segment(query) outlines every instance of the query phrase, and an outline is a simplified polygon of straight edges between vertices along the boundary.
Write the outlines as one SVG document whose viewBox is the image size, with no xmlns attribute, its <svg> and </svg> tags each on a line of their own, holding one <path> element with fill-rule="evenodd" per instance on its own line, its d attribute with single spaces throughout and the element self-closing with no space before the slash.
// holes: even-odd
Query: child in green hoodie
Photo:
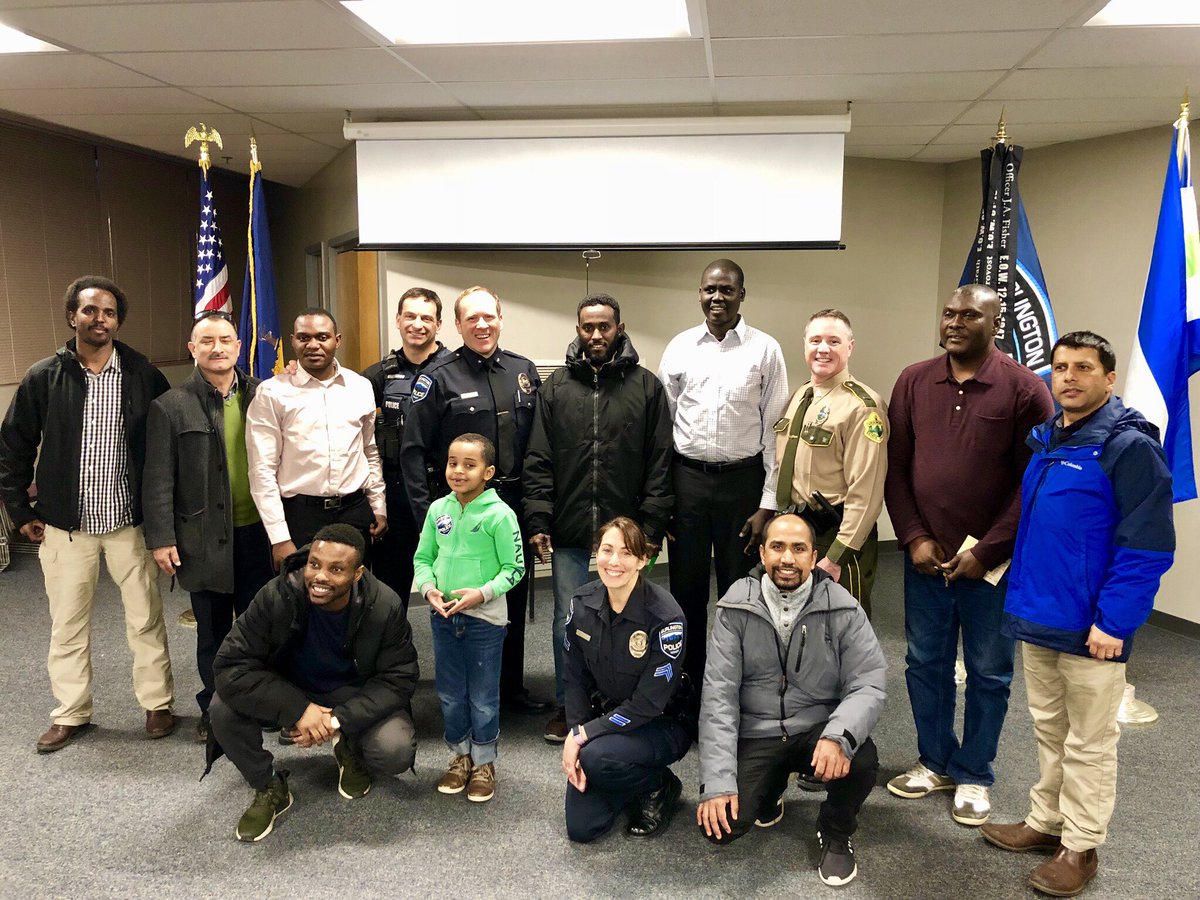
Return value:
<svg viewBox="0 0 1200 900">
<path fill-rule="evenodd" d="M 479 434 L 467 433 L 456 438 L 449 446 L 445 477 L 453 493 L 435 501 L 427 513 L 414 560 L 415 580 L 431 609 L 436 684 L 445 724 L 445 740 L 456 756 L 436 786 L 440 793 L 455 794 L 466 790 L 469 801 L 484 802 L 495 796 L 501 654 L 508 618 L 504 596 L 525 574 L 522 540 L 516 515 L 486 483 L 495 475 L 496 451 L 491 441 Z"/>
</svg>

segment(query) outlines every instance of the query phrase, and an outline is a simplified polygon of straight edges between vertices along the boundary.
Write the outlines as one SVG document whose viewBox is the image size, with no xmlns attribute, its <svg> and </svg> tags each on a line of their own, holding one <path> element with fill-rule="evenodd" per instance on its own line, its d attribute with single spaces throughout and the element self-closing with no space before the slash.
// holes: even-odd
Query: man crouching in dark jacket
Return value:
<svg viewBox="0 0 1200 900">
<path fill-rule="evenodd" d="M 210 761 L 225 752 L 255 792 L 254 800 L 239 821 L 234 836 L 243 841 L 259 841 L 271 832 L 275 819 L 292 805 L 286 770 L 274 768 L 272 754 L 263 747 L 262 726 L 294 727 L 296 747 L 315 747 L 331 741 L 339 769 L 338 792 L 348 800 L 364 796 L 371 787 L 371 774 L 399 774 L 413 768 L 416 741 L 410 704 L 418 678 L 418 662 L 398 595 L 367 572 L 362 564 L 366 545 L 356 528 L 336 523 L 318 531 L 311 545 L 286 558 L 279 576 L 268 582 L 234 624 L 214 662 L 216 692 L 210 710 L 212 736 L 217 746 L 210 745 Z"/>
<path fill-rule="evenodd" d="M 782 794 L 793 771 L 826 782 L 827 798 L 821 805 L 817 823 L 821 851 L 818 873 L 825 884 L 838 887 L 858 874 L 850 838 L 857 827 L 857 815 L 873 787 L 878 767 L 877 753 L 870 735 L 885 705 L 886 661 L 865 613 L 854 597 L 816 566 L 812 527 L 796 514 L 777 516 L 767 527 L 760 550 L 763 568 L 734 583 L 719 603 L 709 641 L 700 715 L 700 793 L 697 821 L 712 842 L 726 843 L 743 835 L 755 823 L 767 828 L 783 818 Z"/>
</svg>

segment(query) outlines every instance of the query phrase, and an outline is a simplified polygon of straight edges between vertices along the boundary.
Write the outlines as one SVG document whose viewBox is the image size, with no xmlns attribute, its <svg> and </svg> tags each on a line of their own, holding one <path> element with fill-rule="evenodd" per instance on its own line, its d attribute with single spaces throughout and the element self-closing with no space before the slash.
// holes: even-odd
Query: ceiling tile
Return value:
<svg viewBox="0 0 1200 900">
<path fill-rule="evenodd" d="M 1192 66 L 1200 56 L 1200 27 L 1079 27 L 1062 31 L 1027 62 L 1029 68 L 1152 66 Z"/>
<path fill-rule="evenodd" d="M 345 115 L 344 109 L 335 111 L 299 112 L 248 112 L 258 121 L 262 121 L 279 128 L 294 132 L 342 132 Z"/>
<path fill-rule="evenodd" d="M 362 47 L 376 46 L 376 42 L 355 27 L 356 18 L 342 8 L 328 6 L 318 0 L 253 0 L 249 2 L 175 2 L 47 7 L 4 12 L 4 23 L 50 41 L 93 52 L 299 49 Z"/>
<path fill-rule="evenodd" d="M 53 87 L 67 88 L 90 87 L 146 87 L 159 85 L 155 80 L 98 58 L 75 53 L 0 55 L 0 86 L 6 89 Z"/>
<path fill-rule="evenodd" d="M 620 78 L 707 77 L 703 41 L 695 40 L 659 41 L 560 43 L 508 45 L 416 47 L 408 46 L 396 48 L 397 53 L 434 81 L 461 82 L 605 79 Z"/>
<path fill-rule="evenodd" d="M 409 82 L 424 80 L 383 48 L 368 49 L 263 51 L 248 53 L 241 51 L 145 53 L 111 54 L 104 58 L 173 84 L 222 86 L 325 85 Z"/>
<path fill-rule="evenodd" d="M 100 110 L 109 113 L 185 113 L 197 115 L 226 110 L 217 104 L 174 87 L 145 87 L 141 88 L 50 88 L 23 90 L 0 89 L 0 108 L 45 119 L 51 119 L 58 114 L 71 115 L 90 114 Z"/>
<path fill-rule="evenodd" d="M 847 146 L 845 150 L 845 157 L 888 159 L 909 159 L 923 149 L 924 144 L 882 144 L 878 145 Z"/>
<path fill-rule="evenodd" d="M 699 78 L 623 80 L 504 82 L 458 82 L 446 85 L 447 89 L 466 105 L 476 106 L 615 105 L 639 103 L 654 104 L 711 102 L 712 96 L 708 80 Z"/>
<path fill-rule="evenodd" d="M 763 35 L 785 36 L 1000 31 L 1015 27 L 1037 29 L 1057 28 L 1080 12 L 1081 8 L 1096 3 L 1085 0 L 1005 0 L 1001 11 L 994 0 L 957 0 L 953 3 L 935 2 L 881 2 L 875 0 L 706 0 L 710 32 L 715 37 L 737 37 Z"/>
<path fill-rule="evenodd" d="M 1099 99 L 1079 99 L 1015 100 L 1011 101 L 987 100 L 977 102 L 960 118 L 957 124 L 996 124 L 1003 110 L 1010 131 L 1017 133 L 1020 128 L 1030 123 L 1083 122 L 1124 122 L 1160 119 L 1165 122 L 1178 110 L 1178 103 L 1170 99 L 1151 98 Z"/>
<path fill-rule="evenodd" d="M 1188 84 L 1200 84 L 1200 64 L 1189 68 L 1177 67 L 1044 69 L 1027 69 L 1011 73 L 987 95 L 993 100 L 1084 98 L 1179 98 Z"/>
<path fill-rule="evenodd" d="M 219 103 L 239 109 L 255 108 L 263 111 L 286 112 L 343 110 L 366 106 L 373 107 L 408 107 L 415 108 L 452 105 L 455 100 L 438 87 L 427 83 L 406 83 L 390 85 L 280 86 L 256 87 L 198 87 L 193 89 L 199 94 Z"/>
<path fill-rule="evenodd" d="M 1151 121 L 1119 123 L 1091 123 L 1066 121 L 1058 123 L 1041 123 L 1024 125 L 1014 132 L 1014 139 L 1024 146 L 1093 138 L 1151 127 L 1164 123 Z M 935 144 L 964 144 L 975 140 L 981 148 L 991 142 L 996 130 L 995 124 L 952 125 L 936 139 Z"/>
<path fill-rule="evenodd" d="M 965 71 L 951 73 L 752 77 L 723 77 L 716 80 L 718 99 L 721 103 L 742 101 L 751 102 L 795 100 L 910 101 L 915 97 L 942 101 L 975 99 L 997 80 L 1002 73 L 989 71 Z"/>
<path fill-rule="evenodd" d="M 953 120 L 971 107 L 969 101 L 954 101 L 952 102 L 898 102 L 888 103 L 866 102 L 856 102 L 852 104 L 851 111 L 853 127 L 887 125 L 923 125 L 936 124 L 943 125 Z"/>
<path fill-rule="evenodd" d="M 753 75 L 767 76 L 852 73 L 912 73 L 969 70 L 985 59 L 991 69 L 1006 69 L 1015 65 L 1045 38 L 1050 32 L 1022 31 L 988 34 L 890 35 L 834 37 L 740 39 L 712 41 L 714 71 L 718 77 Z"/>
<path fill-rule="evenodd" d="M 512 119 L 537 119 L 541 120 L 615 118 L 642 118 L 705 117 L 715 115 L 712 103 L 698 104 L 680 104 L 660 105 L 650 104 L 646 105 L 630 104 L 626 105 L 541 107 L 534 109 L 527 107 L 478 107 L 476 111 L 480 118 L 491 121 L 500 121 Z"/>
</svg>

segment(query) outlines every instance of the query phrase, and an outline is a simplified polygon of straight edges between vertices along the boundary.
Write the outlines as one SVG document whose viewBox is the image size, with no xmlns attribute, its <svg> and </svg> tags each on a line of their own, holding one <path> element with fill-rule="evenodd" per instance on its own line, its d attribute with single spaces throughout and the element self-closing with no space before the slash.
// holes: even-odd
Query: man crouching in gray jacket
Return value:
<svg viewBox="0 0 1200 900">
<path fill-rule="evenodd" d="M 817 871 L 825 885 L 845 885 L 858 874 L 850 838 L 856 829 L 858 813 L 875 783 L 879 757 L 870 736 L 884 706 L 886 662 L 870 623 L 856 599 L 816 566 L 811 526 L 796 514 L 786 514 L 771 520 L 759 551 L 763 568 L 734 583 L 719 603 L 708 646 L 699 728 L 701 797 L 696 820 L 711 841 L 725 844 L 743 835 L 755 823 L 767 828 L 783 818 L 782 794 L 792 771 L 827 782 L 827 798 L 820 806 L 817 835 L 822 849 Z"/>
</svg>

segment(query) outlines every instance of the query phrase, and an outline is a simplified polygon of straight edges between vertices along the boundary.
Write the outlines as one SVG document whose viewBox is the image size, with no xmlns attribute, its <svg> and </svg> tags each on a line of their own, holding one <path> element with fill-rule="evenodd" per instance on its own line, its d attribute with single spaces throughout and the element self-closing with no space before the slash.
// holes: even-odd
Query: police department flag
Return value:
<svg viewBox="0 0 1200 900">
<path fill-rule="evenodd" d="M 1157 228 L 1137 332 L 1122 399 L 1158 426 L 1173 477 L 1175 503 L 1197 498 L 1191 440 L 1188 377 L 1200 369 L 1200 233 L 1197 221 L 1197 208 L 1190 170 L 1190 148 L 1186 103 L 1175 126 L 1168 162 Z"/>
<path fill-rule="evenodd" d="M 212 310 L 233 311 L 228 283 L 228 270 L 224 256 L 213 196 L 207 175 L 207 166 L 201 164 L 200 220 L 197 244 L 197 261 L 194 285 L 194 316 L 198 316 L 204 312 Z"/>
<path fill-rule="evenodd" d="M 1003 123 L 995 147 L 982 150 L 983 199 L 976 241 L 969 254 L 960 284 L 983 284 L 996 290 L 1001 300 L 1002 327 L 995 344 L 1003 352 L 1046 379 L 1050 371 L 1050 353 L 1058 334 L 1039 260 L 1018 188 L 1017 177 L 1024 149 L 1003 141 Z"/>
<path fill-rule="evenodd" d="M 239 328 L 242 344 L 239 367 L 255 377 L 265 379 L 284 370 L 268 220 L 261 174 L 262 167 L 258 160 L 256 142 L 251 138 L 250 197 L 247 264 Z"/>
</svg>

